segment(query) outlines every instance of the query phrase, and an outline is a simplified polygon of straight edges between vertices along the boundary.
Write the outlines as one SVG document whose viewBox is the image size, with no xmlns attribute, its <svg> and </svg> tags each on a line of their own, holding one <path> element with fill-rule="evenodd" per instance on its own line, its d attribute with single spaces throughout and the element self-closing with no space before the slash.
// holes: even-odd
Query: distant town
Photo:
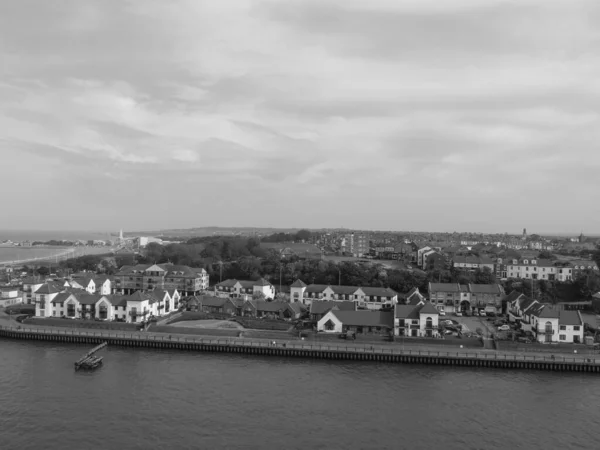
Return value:
<svg viewBox="0 0 600 450">
<path fill-rule="evenodd" d="M 493 342 L 516 345 L 557 344 L 596 345 L 598 341 L 596 314 L 600 309 L 599 239 L 585 237 L 545 237 L 525 231 L 519 235 L 490 235 L 466 233 L 405 233 L 338 230 L 302 230 L 264 234 L 254 232 L 196 236 L 132 236 L 121 232 L 112 240 L 3 242 L 2 246 L 104 247 L 106 252 L 54 261 L 2 265 L 0 306 L 16 312 L 21 323 L 64 326 L 66 318 L 82 325 L 98 322 L 132 324 L 146 330 L 161 321 L 167 324 L 192 318 L 247 321 L 260 320 L 253 328 L 296 334 L 304 339 L 326 336 L 373 340 L 428 340 L 477 339 L 484 347 Z"/>
</svg>

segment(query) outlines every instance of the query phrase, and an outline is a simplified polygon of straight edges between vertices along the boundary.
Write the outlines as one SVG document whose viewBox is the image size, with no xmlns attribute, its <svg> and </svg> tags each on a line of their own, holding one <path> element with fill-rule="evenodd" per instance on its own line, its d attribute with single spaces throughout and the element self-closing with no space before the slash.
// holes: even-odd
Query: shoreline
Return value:
<svg viewBox="0 0 600 450">
<path fill-rule="evenodd" d="M 142 332 L 118 332 L 106 330 L 83 331 L 79 329 L 69 330 L 32 328 L 25 326 L 0 326 L 0 338 L 27 340 L 35 340 L 79 344 L 99 344 L 105 342 L 114 346 L 177 350 L 201 352 L 210 352 L 313 359 L 369 361 L 388 363 L 417 364 L 509 369 L 543 370 L 573 372 L 600 373 L 600 358 L 590 355 L 573 354 L 569 357 L 565 355 L 527 354 L 500 352 L 494 350 L 454 349 L 407 349 L 397 346 L 362 345 L 355 343 L 351 345 L 335 345 L 305 341 L 275 341 L 268 339 L 246 338 L 230 338 Z"/>
<path fill-rule="evenodd" d="M 57 259 L 60 260 L 71 259 L 83 256 L 108 254 L 115 250 L 113 247 L 87 249 L 83 247 L 39 246 L 34 247 L 15 247 L 20 252 L 25 252 L 41 250 L 57 250 L 51 254 L 46 255 L 14 260 L 0 260 L 0 266 L 25 264 L 34 262 L 38 262 L 42 263 L 47 262 L 53 262 Z"/>
</svg>

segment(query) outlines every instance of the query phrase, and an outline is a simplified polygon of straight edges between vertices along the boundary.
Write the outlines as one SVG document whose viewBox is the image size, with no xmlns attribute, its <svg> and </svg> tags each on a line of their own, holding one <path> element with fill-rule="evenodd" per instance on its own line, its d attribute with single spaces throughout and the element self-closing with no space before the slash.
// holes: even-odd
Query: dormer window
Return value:
<svg viewBox="0 0 600 450">
<path fill-rule="evenodd" d="M 513 265 L 517 265 L 518 264 L 517 260 L 513 260 Z"/>
<path fill-rule="evenodd" d="M 536 260 L 532 260 L 531 263 L 535 265 L 537 262 Z"/>
<path fill-rule="evenodd" d="M 528 264 L 529 263 L 528 260 L 524 260 L 524 262 L 523 260 L 524 264 Z"/>
</svg>

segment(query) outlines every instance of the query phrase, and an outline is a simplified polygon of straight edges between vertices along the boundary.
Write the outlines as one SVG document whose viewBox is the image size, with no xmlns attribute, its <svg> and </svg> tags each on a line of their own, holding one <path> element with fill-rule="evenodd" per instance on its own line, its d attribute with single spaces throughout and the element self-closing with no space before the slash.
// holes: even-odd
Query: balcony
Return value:
<svg viewBox="0 0 600 450">
<path fill-rule="evenodd" d="M 438 326 L 430 325 L 425 325 L 425 330 L 437 330 L 438 328 Z"/>
<path fill-rule="evenodd" d="M 541 329 L 537 330 L 537 333 L 541 335 L 553 335 L 555 334 L 555 330 L 552 330 Z"/>
</svg>

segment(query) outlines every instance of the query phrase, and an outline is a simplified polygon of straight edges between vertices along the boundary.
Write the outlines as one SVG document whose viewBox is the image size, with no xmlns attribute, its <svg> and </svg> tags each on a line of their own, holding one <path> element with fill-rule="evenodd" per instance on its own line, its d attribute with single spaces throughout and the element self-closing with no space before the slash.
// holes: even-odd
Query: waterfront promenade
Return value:
<svg viewBox="0 0 600 450">
<path fill-rule="evenodd" d="M 111 345 L 192 351 L 251 354 L 269 356 L 298 357 L 334 360 L 338 359 L 387 362 L 467 366 L 568 371 L 579 371 L 600 373 L 600 356 L 595 354 L 538 353 L 508 352 L 482 349 L 462 349 L 457 344 L 456 348 L 446 346 L 398 344 L 331 343 L 295 340 L 278 340 L 251 338 L 237 338 L 198 336 L 188 334 L 141 332 L 126 332 L 107 330 L 90 330 L 55 327 L 46 327 L 19 325 L 4 321 L 0 329 L 0 337 L 17 339 L 44 340 L 57 342 L 91 344 L 107 342 Z"/>
</svg>

